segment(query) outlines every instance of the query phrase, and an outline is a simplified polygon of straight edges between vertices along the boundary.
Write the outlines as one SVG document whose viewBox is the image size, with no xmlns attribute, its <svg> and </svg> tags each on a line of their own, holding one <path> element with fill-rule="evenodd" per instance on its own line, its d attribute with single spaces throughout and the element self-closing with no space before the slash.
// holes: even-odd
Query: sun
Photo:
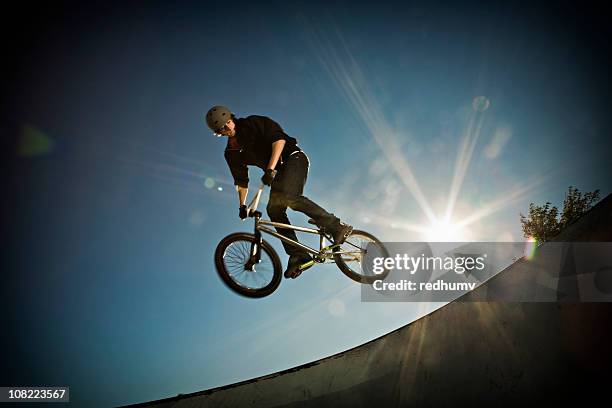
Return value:
<svg viewBox="0 0 612 408">
<path fill-rule="evenodd" d="M 465 242 L 470 240 L 470 234 L 466 229 L 445 220 L 437 220 L 425 229 L 425 237 L 428 242 Z"/>
</svg>

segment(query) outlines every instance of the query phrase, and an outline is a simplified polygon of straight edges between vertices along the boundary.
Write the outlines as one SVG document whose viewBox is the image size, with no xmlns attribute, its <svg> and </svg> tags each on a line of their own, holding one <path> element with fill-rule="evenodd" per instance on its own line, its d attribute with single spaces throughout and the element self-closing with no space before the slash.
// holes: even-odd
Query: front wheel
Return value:
<svg viewBox="0 0 612 408">
<path fill-rule="evenodd" d="M 223 282 L 233 291 L 246 297 L 257 298 L 268 296 L 276 290 L 282 280 L 282 265 L 276 252 L 268 242 L 262 240 L 259 262 L 252 265 L 251 258 L 251 253 L 256 243 L 255 235 L 248 233 L 235 233 L 227 236 L 218 244 L 214 256 L 216 269 Z"/>
<path fill-rule="evenodd" d="M 374 271 L 366 267 L 364 259 L 367 253 L 369 261 L 376 257 L 381 257 L 385 258 L 389 257 L 388 252 L 380 240 L 368 232 L 357 230 L 353 230 L 342 245 L 334 248 L 334 260 L 339 269 L 347 276 L 357 282 L 367 284 L 372 284 L 375 280 L 384 280 L 389 273 L 389 269 L 385 268 L 381 271 Z"/>
</svg>

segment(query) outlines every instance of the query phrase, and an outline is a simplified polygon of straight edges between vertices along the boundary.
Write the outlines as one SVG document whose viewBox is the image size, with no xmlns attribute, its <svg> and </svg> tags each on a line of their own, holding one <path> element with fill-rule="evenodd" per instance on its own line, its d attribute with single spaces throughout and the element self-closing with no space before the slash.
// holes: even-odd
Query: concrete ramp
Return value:
<svg viewBox="0 0 612 408">
<path fill-rule="evenodd" d="M 529 403 L 585 403 L 595 396 L 609 401 L 612 337 L 609 333 L 612 308 L 607 302 L 577 302 L 576 295 L 566 288 L 568 281 L 578 282 L 579 269 L 559 268 L 555 277 L 536 262 L 521 259 L 470 293 L 424 317 L 386 335 L 342 353 L 304 365 L 255 379 L 191 394 L 135 405 L 143 407 L 307 407 L 336 406 L 366 407 L 375 406 L 445 406 L 471 404 L 498 406 L 506 406 Z M 564 241 L 612 241 L 612 195 L 607 197 L 559 236 Z M 518 301 L 525 292 L 533 295 L 534 290 L 544 291 L 540 295 L 557 296 L 550 301 L 536 302 Z M 545 261 L 547 256 L 560 256 L 546 251 L 547 243 L 542 248 L 540 259 Z M 565 261 L 571 252 L 569 248 L 562 256 Z M 498 301 L 501 292 L 509 301 Z"/>
</svg>

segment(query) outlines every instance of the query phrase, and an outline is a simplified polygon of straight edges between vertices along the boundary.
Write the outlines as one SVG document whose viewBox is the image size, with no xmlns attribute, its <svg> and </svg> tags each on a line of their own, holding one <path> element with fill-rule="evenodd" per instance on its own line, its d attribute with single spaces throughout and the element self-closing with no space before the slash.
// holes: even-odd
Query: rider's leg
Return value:
<svg viewBox="0 0 612 408">
<path fill-rule="evenodd" d="M 266 210 L 271 221 L 287 224 L 290 224 L 286 211 L 287 207 L 287 198 L 284 193 L 274 189 L 273 185 Z M 305 253 L 305 251 L 298 247 L 289 244 L 283 241 L 281 241 L 285 250 L 288 255 L 301 255 Z M 277 232 L 290 239 L 298 241 L 297 235 L 294 230 L 276 227 Z"/>
<path fill-rule="evenodd" d="M 332 235 L 343 228 L 338 217 L 333 214 L 328 212 L 320 206 L 303 195 L 303 189 L 307 179 L 309 164 L 307 156 L 301 151 L 290 156 L 284 164 L 279 174 L 279 179 L 274 181 L 273 186 L 286 194 L 287 198 L 286 204 L 292 209 L 303 213 L 314 219 L 317 224 L 321 227 L 325 227 Z"/>
<path fill-rule="evenodd" d="M 289 257 L 288 264 L 284 274 L 285 278 L 296 278 L 301 272 L 299 266 L 311 261 L 312 257 L 304 250 L 296 246 L 281 241 L 284 248 Z M 281 223 L 290 224 L 289 220 L 286 213 L 287 203 L 287 198 L 285 194 L 274 189 L 273 185 L 267 207 L 267 213 L 272 221 Z M 298 240 L 295 230 L 275 227 L 277 231 L 284 236 L 297 242 Z"/>
<path fill-rule="evenodd" d="M 290 197 L 288 201 L 288 206 L 295 211 L 301 212 L 307 215 L 315 221 L 317 225 L 328 228 L 332 227 L 341 220 L 333 214 L 328 212 L 324 209 L 303 195 Z"/>
</svg>

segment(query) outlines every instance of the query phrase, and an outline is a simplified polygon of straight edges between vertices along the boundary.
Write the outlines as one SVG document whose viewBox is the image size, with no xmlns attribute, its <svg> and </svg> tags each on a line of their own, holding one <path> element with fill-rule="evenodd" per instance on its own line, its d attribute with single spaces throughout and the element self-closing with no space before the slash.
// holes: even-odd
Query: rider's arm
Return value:
<svg viewBox="0 0 612 408">
<path fill-rule="evenodd" d="M 240 205 L 246 205 L 246 199 L 248 192 L 248 187 L 246 187 L 236 186 L 238 193 Z"/>
<path fill-rule="evenodd" d="M 261 123 L 262 131 L 262 139 L 267 143 L 271 144 L 271 156 L 266 169 L 275 169 L 286 143 L 287 136 L 279 124 L 268 117 L 262 116 L 257 119 Z"/>
<path fill-rule="evenodd" d="M 275 169 L 277 163 L 279 159 L 285 145 L 285 140 L 281 139 L 276 141 L 272 144 L 272 151 L 271 155 L 270 160 L 267 167 L 269 169 Z"/>
<path fill-rule="evenodd" d="M 234 180 L 234 183 L 237 187 L 248 188 L 248 184 L 249 180 L 248 175 L 248 169 L 246 164 L 244 164 L 240 151 L 236 150 L 225 150 L 225 158 L 230 169 L 230 171 Z"/>
</svg>

